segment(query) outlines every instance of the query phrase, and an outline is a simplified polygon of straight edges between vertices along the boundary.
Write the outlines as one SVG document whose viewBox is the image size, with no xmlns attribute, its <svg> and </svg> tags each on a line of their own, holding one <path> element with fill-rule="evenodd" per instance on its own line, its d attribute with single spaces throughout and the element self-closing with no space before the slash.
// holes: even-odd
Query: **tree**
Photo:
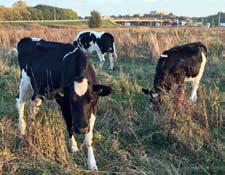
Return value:
<svg viewBox="0 0 225 175">
<path fill-rule="evenodd" d="M 100 13 L 94 10 L 91 12 L 91 16 L 88 22 L 88 26 L 91 28 L 96 28 L 101 26 L 102 24 L 101 16 Z"/>
<path fill-rule="evenodd" d="M 19 0 L 15 2 L 12 6 L 15 7 L 23 8 L 27 7 L 27 4 L 25 0 Z"/>
</svg>

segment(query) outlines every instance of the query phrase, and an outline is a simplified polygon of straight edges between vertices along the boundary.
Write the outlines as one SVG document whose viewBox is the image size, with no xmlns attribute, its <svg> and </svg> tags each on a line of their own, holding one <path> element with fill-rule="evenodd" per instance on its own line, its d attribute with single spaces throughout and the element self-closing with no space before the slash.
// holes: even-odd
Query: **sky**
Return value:
<svg viewBox="0 0 225 175">
<path fill-rule="evenodd" d="M 44 4 L 64 8 L 70 8 L 77 12 L 79 16 L 90 16 L 90 13 L 93 9 L 99 11 L 103 15 L 131 15 L 139 13 L 148 13 L 155 10 L 164 10 L 172 13 L 179 16 L 200 17 L 216 14 L 218 11 L 225 12 L 225 0 L 59 0 L 61 1 L 53 0 L 25 0 L 29 6 L 34 6 L 38 4 Z M 2 5 L 10 7 L 17 0 L 0 0 L 0 5 Z"/>
</svg>

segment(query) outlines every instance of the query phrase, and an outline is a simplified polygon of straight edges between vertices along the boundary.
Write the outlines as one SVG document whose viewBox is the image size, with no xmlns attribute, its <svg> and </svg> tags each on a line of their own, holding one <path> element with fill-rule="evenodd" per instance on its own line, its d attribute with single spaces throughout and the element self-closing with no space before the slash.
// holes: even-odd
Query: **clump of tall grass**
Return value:
<svg viewBox="0 0 225 175">
<path fill-rule="evenodd" d="M 163 129 L 164 136 L 170 139 L 174 139 L 181 143 L 191 150 L 195 151 L 200 149 L 206 144 L 210 144 L 210 137 L 208 125 L 208 118 L 206 110 L 205 94 L 203 92 L 199 94 L 198 102 L 195 104 L 191 103 L 187 98 L 187 94 L 181 94 L 177 93 L 176 94 L 177 90 L 172 90 L 173 93 L 168 94 L 164 93 L 163 100 L 164 101 L 160 109 L 160 113 L 158 114 L 157 121 L 159 122 Z"/>
<path fill-rule="evenodd" d="M 158 56 L 162 51 L 175 45 L 198 40 L 202 41 L 208 46 L 215 42 L 222 44 L 213 38 L 218 38 L 221 42 L 225 41 L 224 30 L 216 29 L 198 29 L 150 28 L 110 28 L 98 29 L 114 33 L 117 42 L 118 54 L 121 59 L 116 60 L 114 72 L 97 71 L 99 83 L 110 85 L 114 88 L 111 96 L 99 99 L 97 118 L 94 133 L 94 150 L 100 174 L 165 174 L 218 173 L 222 174 L 225 156 L 224 139 L 224 84 L 225 80 L 224 65 L 220 58 L 215 55 L 209 58 L 204 75 L 200 85 L 197 103 L 189 103 L 187 93 L 184 100 L 176 100 L 176 96 L 169 94 L 164 97 L 166 102 L 162 107 L 162 113 L 156 113 L 151 108 L 147 97 L 141 93 L 141 87 L 152 87 L 156 63 L 142 58 L 153 58 Z M 69 154 L 67 150 L 67 132 L 62 118 L 54 102 L 45 102 L 35 121 L 30 120 L 28 104 L 26 109 L 27 133 L 23 138 L 17 134 L 17 112 L 15 106 L 15 98 L 17 91 L 19 75 L 19 70 L 15 57 L 6 50 L 2 48 L 0 73 L 0 171 L 6 174 L 69 174 L 76 173 L 86 174 L 91 172 L 86 169 L 86 163 L 85 146 L 81 144 L 81 152 L 74 155 Z M 10 47 L 22 37 L 27 36 L 39 37 L 50 40 L 71 42 L 77 32 L 85 28 L 51 28 L 40 26 L 25 26 L 27 27 L 9 28 L 4 27 L 0 29 L 0 44 Z M 83 141 L 83 137 L 76 136 L 79 146 Z M 93 62 L 96 66 L 99 62 Z"/>
</svg>

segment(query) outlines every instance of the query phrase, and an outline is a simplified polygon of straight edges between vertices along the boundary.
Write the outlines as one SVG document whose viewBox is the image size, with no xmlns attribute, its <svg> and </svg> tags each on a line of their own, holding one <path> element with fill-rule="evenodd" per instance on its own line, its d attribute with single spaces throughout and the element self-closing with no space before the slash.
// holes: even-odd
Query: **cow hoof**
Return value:
<svg viewBox="0 0 225 175">
<path fill-rule="evenodd" d="M 79 149 L 76 147 L 71 147 L 70 151 L 72 152 L 70 153 L 74 153 L 79 152 Z"/>
<path fill-rule="evenodd" d="M 192 103 L 196 103 L 197 102 L 197 98 L 189 98 L 189 99 Z"/>
<path fill-rule="evenodd" d="M 26 126 L 25 121 L 21 121 L 23 122 L 19 122 L 18 126 L 19 134 L 23 136 L 24 134 L 25 136 L 26 130 Z"/>
<path fill-rule="evenodd" d="M 89 165 L 88 164 L 88 169 L 92 170 L 96 170 L 97 172 L 98 168 L 96 164 L 97 163 L 94 163 Z"/>
</svg>

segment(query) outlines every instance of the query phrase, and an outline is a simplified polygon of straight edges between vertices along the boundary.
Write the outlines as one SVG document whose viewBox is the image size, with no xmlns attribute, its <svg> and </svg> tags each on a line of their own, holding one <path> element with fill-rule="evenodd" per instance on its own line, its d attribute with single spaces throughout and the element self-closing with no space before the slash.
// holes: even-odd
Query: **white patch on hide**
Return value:
<svg viewBox="0 0 225 175">
<path fill-rule="evenodd" d="M 202 51 L 202 61 L 199 71 L 198 75 L 195 77 L 191 77 L 185 78 L 185 81 L 189 81 L 192 82 L 192 91 L 190 99 L 190 101 L 195 102 L 197 101 L 197 92 L 199 85 L 201 79 L 204 72 L 205 65 L 207 61 L 205 54 Z"/>
<path fill-rule="evenodd" d="M 31 40 L 34 41 L 40 41 L 41 39 L 42 38 L 38 38 L 32 37 Z"/>
<path fill-rule="evenodd" d="M 74 85 L 74 90 L 77 94 L 77 95 L 81 96 L 85 94 L 88 88 L 88 81 L 85 77 L 82 81 L 83 82 L 76 82 L 75 80 Z"/>
<path fill-rule="evenodd" d="M 95 38 L 101 38 L 101 37 L 105 32 L 104 31 L 100 32 L 90 31 L 90 35 L 93 34 L 97 37 Z"/>
<path fill-rule="evenodd" d="M 164 57 L 167 58 L 168 56 L 169 55 L 161 54 L 160 57 Z"/>
</svg>

